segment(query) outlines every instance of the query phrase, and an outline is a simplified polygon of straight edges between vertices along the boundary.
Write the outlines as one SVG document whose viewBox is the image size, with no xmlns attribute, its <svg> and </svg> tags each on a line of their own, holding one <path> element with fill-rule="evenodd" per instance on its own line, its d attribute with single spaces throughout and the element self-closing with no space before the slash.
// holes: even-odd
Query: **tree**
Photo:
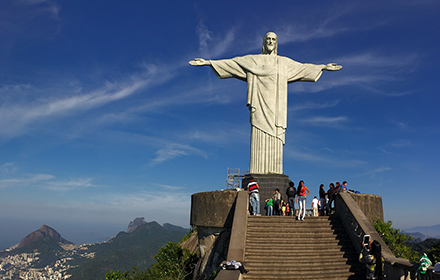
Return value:
<svg viewBox="0 0 440 280">
<path fill-rule="evenodd" d="M 407 234 L 406 234 L 398 229 L 392 228 L 392 221 L 383 222 L 378 219 L 372 224 L 376 230 L 381 236 L 390 249 L 396 257 L 401 258 L 407 259 L 411 261 L 418 262 L 419 258 L 418 254 L 414 251 L 408 246 L 407 246 L 405 242 L 414 240 L 414 238 Z"/>
<path fill-rule="evenodd" d="M 427 254 L 432 263 L 434 264 L 438 262 L 440 262 L 440 242 L 437 243 L 437 244 L 431 247 L 432 248 L 428 250 Z"/>
<path fill-rule="evenodd" d="M 188 249 L 182 247 L 174 242 L 168 242 L 165 247 L 161 248 L 155 258 L 157 262 L 151 268 L 146 271 L 140 271 L 136 268 L 132 271 L 128 271 L 124 273 L 111 271 L 106 274 L 106 280 L 188 280 L 192 279 L 192 274 L 197 258 L 196 254 L 190 253 Z"/>
</svg>

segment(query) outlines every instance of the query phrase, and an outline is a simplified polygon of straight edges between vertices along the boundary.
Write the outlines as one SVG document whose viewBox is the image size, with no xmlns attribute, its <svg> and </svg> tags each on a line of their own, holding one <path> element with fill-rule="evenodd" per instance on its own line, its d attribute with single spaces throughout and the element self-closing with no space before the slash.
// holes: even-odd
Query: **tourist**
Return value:
<svg viewBox="0 0 440 280">
<path fill-rule="evenodd" d="M 266 215 L 268 216 L 272 216 L 273 214 L 273 197 L 270 198 L 265 200 L 266 210 Z"/>
<path fill-rule="evenodd" d="M 324 184 L 321 184 L 319 190 L 319 194 L 320 208 L 319 215 L 321 216 L 325 215 L 326 207 L 326 193 L 324 188 L 325 188 Z"/>
<path fill-rule="evenodd" d="M 310 193 L 309 189 L 305 186 L 303 181 L 301 180 L 298 185 L 297 193 L 297 197 L 296 200 L 299 206 L 298 220 L 300 220 L 304 221 L 304 219 L 306 211 L 306 198 Z M 302 213 L 302 218 L 301 216 Z"/>
<path fill-rule="evenodd" d="M 256 215 L 260 216 L 260 204 L 259 187 L 257 182 L 255 182 L 253 177 L 251 175 L 249 185 L 248 183 L 247 188 L 249 192 L 249 202 L 252 208 L 252 215 Z"/>
<path fill-rule="evenodd" d="M 288 214 L 292 216 L 295 215 L 295 197 L 297 193 L 296 189 L 294 186 L 294 182 L 290 181 L 289 183 L 289 187 L 286 190 L 286 195 L 288 200 L 289 208 Z"/>
<path fill-rule="evenodd" d="M 377 279 L 381 280 L 384 276 L 383 275 L 384 259 L 381 252 L 381 245 L 376 239 L 372 242 L 370 238 L 369 244 L 365 244 L 362 241 L 362 250 L 359 257 L 359 262 L 366 264 L 366 279 Z"/>
<path fill-rule="evenodd" d="M 312 204 L 313 216 L 316 217 L 318 216 L 318 209 L 319 201 L 315 195 L 313 201 L 312 199 Z"/>
<path fill-rule="evenodd" d="M 347 181 L 343 181 L 341 188 L 341 191 L 347 191 Z"/>
<path fill-rule="evenodd" d="M 328 192 L 327 193 L 328 199 L 328 203 L 327 207 L 328 211 L 327 215 L 329 215 L 331 214 L 333 209 L 332 207 L 332 203 L 334 199 L 336 191 L 335 186 L 333 183 L 330 183 Z"/>
<path fill-rule="evenodd" d="M 280 195 L 279 190 L 278 188 L 274 190 L 274 197 L 273 195 L 274 201 L 274 206 L 273 204 L 274 210 L 274 215 L 280 215 L 281 211 L 281 204 L 280 206 L 281 200 L 281 193 Z"/>
<path fill-rule="evenodd" d="M 282 216 L 286 216 L 286 204 L 282 199 L 280 204 L 281 206 L 281 212 Z"/>
</svg>

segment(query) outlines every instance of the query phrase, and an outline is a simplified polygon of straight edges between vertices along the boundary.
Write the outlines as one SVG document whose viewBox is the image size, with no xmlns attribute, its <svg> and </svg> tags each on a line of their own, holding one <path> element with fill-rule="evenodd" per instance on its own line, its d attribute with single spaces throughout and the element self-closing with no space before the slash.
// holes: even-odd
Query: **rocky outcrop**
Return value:
<svg viewBox="0 0 440 280">
<path fill-rule="evenodd" d="M 71 242 L 61 237 L 61 236 L 57 231 L 50 227 L 46 225 L 42 225 L 39 229 L 29 234 L 29 235 L 22 239 L 18 246 L 18 248 L 22 248 L 23 247 L 39 240 L 47 237 L 51 237 L 57 242 L 64 244 L 75 244 Z"/>
<path fill-rule="evenodd" d="M 130 222 L 126 231 L 128 233 L 130 233 L 136 230 L 137 227 L 141 225 L 146 224 L 145 218 L 143 217 L 138 217 L 134 219 L 135 220 Z"/>
</svg>

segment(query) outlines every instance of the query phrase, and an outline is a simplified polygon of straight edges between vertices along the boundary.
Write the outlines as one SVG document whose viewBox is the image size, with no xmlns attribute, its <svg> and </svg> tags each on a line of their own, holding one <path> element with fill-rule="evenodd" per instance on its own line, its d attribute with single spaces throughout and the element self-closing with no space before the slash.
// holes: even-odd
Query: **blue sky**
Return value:
<svg viewBox="0 0 440 280">
<path fill-rule="evenodd" d="M 249 169 L 250 116 L 246 104 L 246 83 L 233 79 L 219 80 L 208 67 L 191 67 L 187 62 L 196 57 L 219 59 L 260 53 L 263 36 L 269 31 L 277 33 L 279 41 L 278 54 L 303 62 L 322 64 L 336 62 L 344 67 L 340 72 L 325 72 L 317 83 L 297 83 L 289 85 L 288 126 L 284 151 L 284 171 L 296 184 L 302 179 L 315 196 L 320 184 L 346 180 L 349 188 L 382 196 L 385 218 L 401 229 L 440 224 L 438 174 L 440 157 L 439 96 L 439 2 L 434 1 L 314 1 L 309 3 L 293 1 L 169 1 L 104 1 L 2 0 L 0 7 L 0 249 L 17 243 L 27 234 L 45 224 L 57 229 L 63 237 L 74 242 L 90 242 L 126 229 L 129 222 L 137 217 L 189 227 L 190 197 L 192 193 L 225 189 L 227 168 Z"/>
</svg>

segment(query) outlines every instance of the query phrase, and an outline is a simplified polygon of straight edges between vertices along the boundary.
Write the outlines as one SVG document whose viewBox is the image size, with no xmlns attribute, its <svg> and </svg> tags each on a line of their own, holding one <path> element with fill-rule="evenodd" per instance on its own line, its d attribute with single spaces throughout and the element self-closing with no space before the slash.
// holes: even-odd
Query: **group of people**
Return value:
<svg viewBox="0 0 440 280">
<path fill-rule="evenodd" d="M 269 216 L 275 215 L 290 216 L 295 216 L 295 202 L 298 206 L 298 210 L 297 219 L 303 221 L 306 214 L 306 207 L 307 197 L 310 193 L 308 187 L 304 185 L 304 181 L 302 179 L 295 189 L 294 182 L 290 181 L 286 193 L 287 200 L 283 200 L 279 189 L 277 188 L 273 191 L 273 195 L 269 198 L 265 200 L 264 208 L 266 209 L 266 215 Z M 315 196 L 312 203 L 313 216 L 331 215 L 333 209 L 332 204 L 335 198 L 335 195 L 339 192 L 347 190 L 347 183 L 345 180 L 341 185 L 338 181 L 336 184 L 330 183 L 329 188 L 326 192 L 325 187 L 322 183 L 319 188 L 319 199 Z M 260 203 L 259 188 L 258 183 L 251 176 L 247 188 L 249 192 L 249 201 L 251 214 L 260 216 Z"/>
</svg>

